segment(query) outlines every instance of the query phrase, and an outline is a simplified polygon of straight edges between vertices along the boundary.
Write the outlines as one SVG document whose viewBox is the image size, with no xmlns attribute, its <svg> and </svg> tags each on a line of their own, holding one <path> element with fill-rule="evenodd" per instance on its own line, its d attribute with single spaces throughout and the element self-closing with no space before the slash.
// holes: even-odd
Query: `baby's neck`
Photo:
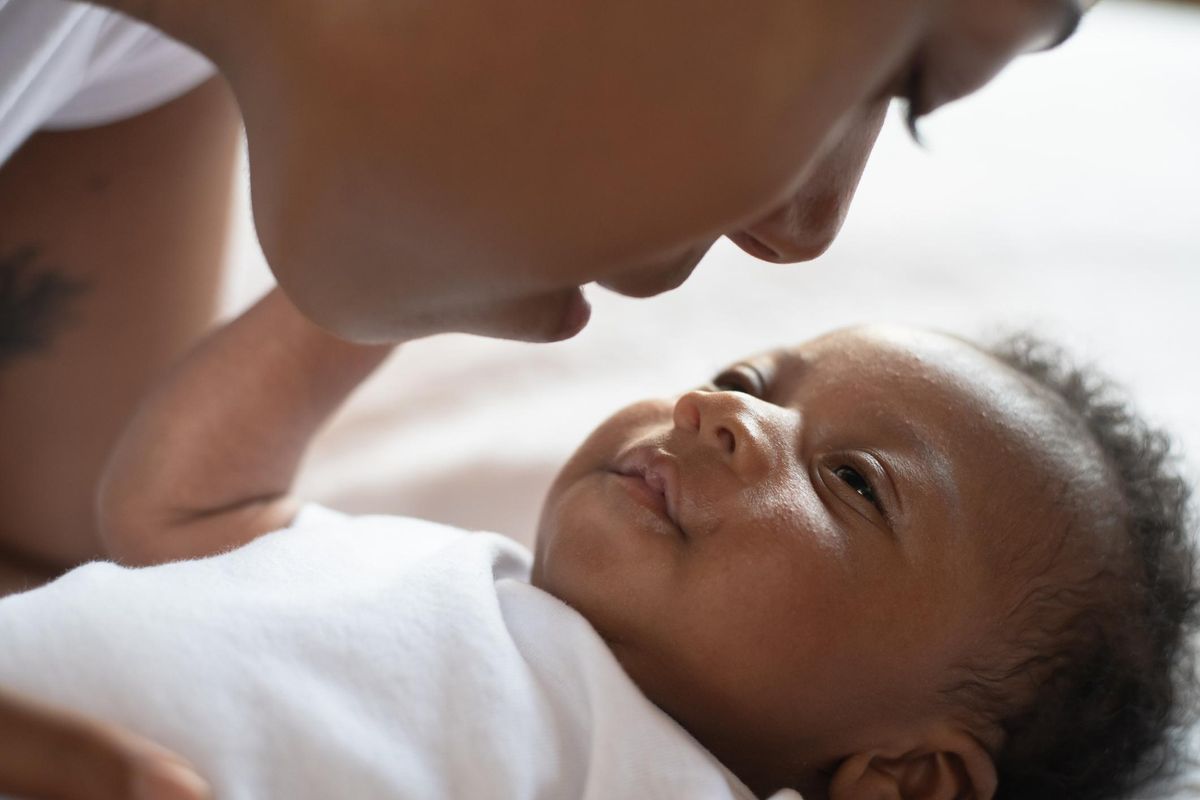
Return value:
<svg viewBox="0 0 1200 800">
<path fill-rule="evenodd" d="M 826 800 L 828 793 L 827 771 L 819 765 L 805 763 L 802 746 L 772 741 L 759 726 L 747 724 L 719 704 L 700 702 L 679 694 L 679 676 L 672 669 L 662 669 L 619 642 L 605 641 L 626 673 L 646 697 L 674 720 L 704 747 L 731 773 L 759 797 L 765 798 L 784 788 L 796 789 L 807 800 Z"/>
</svg>

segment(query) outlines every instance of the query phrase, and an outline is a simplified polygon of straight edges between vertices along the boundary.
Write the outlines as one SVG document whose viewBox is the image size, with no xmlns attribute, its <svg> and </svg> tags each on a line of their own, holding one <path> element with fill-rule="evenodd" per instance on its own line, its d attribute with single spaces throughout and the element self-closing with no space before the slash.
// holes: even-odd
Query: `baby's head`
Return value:
<svg viewBox="0 0 1200 800">
<path fill-rule="evenodd" d="M 1193 554 L 1185 529 L 1186 485 L 1168 470 L 1166 445 L 1078 373 L 1061 370 L 1026 346 L 992 355 L 954 337 L 905 329 L 865 328 L 834 333 L 795 348 L 753 357 L 726 370 L 705 390 L 634 404 L 603 423 L 576 452 L 552 486 L 541 519 L 533 581 L 587 616 L 640 688 L 760 794 L 789 785 L 814 798 L 1098 798 L 1113 795 L 1145 768 L 1166 735 L 1185 632 L 1194 610 Z"/>
</svg>

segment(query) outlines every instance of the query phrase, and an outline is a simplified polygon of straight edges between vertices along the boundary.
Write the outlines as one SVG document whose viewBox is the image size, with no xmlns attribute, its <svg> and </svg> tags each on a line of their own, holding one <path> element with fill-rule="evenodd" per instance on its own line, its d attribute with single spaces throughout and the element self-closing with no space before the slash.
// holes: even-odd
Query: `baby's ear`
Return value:
<svg viewBox="0 0 1200 800">
<path fill-rule="evenodd" d="M 991 756 L 973 736 L 962 731 L 947 731 L 920 746 L 898 755 L 876 752 L 856 754 L 845 759 L 836 769 L 829 788 L 829 800 L 992 800 L 997 787 L 997 775 Z"/>
</svg>

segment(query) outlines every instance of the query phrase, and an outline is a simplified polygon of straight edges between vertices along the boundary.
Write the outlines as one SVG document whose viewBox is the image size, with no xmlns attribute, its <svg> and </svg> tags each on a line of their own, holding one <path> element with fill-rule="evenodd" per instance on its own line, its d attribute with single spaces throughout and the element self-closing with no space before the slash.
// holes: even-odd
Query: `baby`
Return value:
<svg viewBox="0 0 1200 800">
<path fill-rule="evenodd" d="M 545 705 L 601 684 L 621 709 L 648 708 L 614 722 L 592 698 L 584 772 L 624 772 L 626 782 L 588 796 L 698 796 L 697 784 L 655 783 L 657 762 L 676 761 L 695 776 L 708 769 L 737 798 L 798 790 L 807 800 L 1116 798 L 1149 777 L 1169 749 L 1196 606 L 1186 484 L 1170 470 L 1167 442 L 1112 401 L 1106 388 L 1026 342 L 993 354 L 944 334 L 882 327 L 849 330 L 738 362 L 697 392 L 630 405 L 597 428 L 565 465 L 546 497 L 531 565 L 514 544 L 490 544 L 500 618 Z M 191 354 L 146 402 L 113 456 L 99 505 L 106 539 L 117 560 L 134 566 L 201 557 L 230 550 L 294 522 L 299 505 L 288 492 L 307 441 L 337 405 L 388 353 L 333 341 L 296 316 L 275 293 Z M 246 559 L 281 547 L 315 526 L 355 528 L 350 519 L 309 508 L 294 527 L 202 565 L 241 564 L 224 572 L 224 583 L 251 582 Z M 22 637 L 18 617 L 54 607 L 40 618 L 71 615 L 67 588 L 86 567 L 48 587 L 0 602 L 0 638 Z M 39 661 L 0 655 L 0 678 L 27 677 L 20 689 L 63 699 L 37 677 Z M 426 565 L 391 582 L 419 585 L 451 559 L 471 560 L 461 542 L 444 551 L 425 543 Z M 106 567 L 100 584 L 131 584 L 164 574 L 186 591 L 188 564 L 132 572 Z M 472 721 L 444 721 L 439 748 L 473 740 Z M 273 603 L 293 619 L 307 608 L 302 581 L 294 605 Z M 470 612 L 444 596 L 446 626 Z M 140 680 L 100 670 L 103 686 Z M 344 536 L 321 552 L 354 549 L 357 539 Z M 511 694 L 499 680 L 486 696 L 498 703 Z M 632 746 L 612 745 L 629 718 Z M 556 737 L 581 736 L 559 715 Z M 519 794 L 497 777 L 492 797 Z M 429 690 L 407 704 L 446 702 Z M 451 534 L 421 527 L 422 543 Z M 179 739 L 167 743 L 204 765 Z M 543 788 L 521 796 L 564 796 Z"/>
</svg>

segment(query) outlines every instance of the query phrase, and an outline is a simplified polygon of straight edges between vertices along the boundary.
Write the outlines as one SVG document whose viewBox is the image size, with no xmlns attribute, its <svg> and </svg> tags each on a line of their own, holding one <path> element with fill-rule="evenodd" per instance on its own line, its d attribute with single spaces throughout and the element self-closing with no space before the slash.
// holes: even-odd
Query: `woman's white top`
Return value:
<svg viewBox="0 0 1200 800">
<path fill-rule="evenodd" d="M 178 97 L 207 79 L 216 69 L 203 56 L 159 32 L 119 14 L 88 5 L 57 0 L 0 0 L 0 165 L 31 135 L 40 130 L 86 128 L 132 117 Z"/>
</svg>

